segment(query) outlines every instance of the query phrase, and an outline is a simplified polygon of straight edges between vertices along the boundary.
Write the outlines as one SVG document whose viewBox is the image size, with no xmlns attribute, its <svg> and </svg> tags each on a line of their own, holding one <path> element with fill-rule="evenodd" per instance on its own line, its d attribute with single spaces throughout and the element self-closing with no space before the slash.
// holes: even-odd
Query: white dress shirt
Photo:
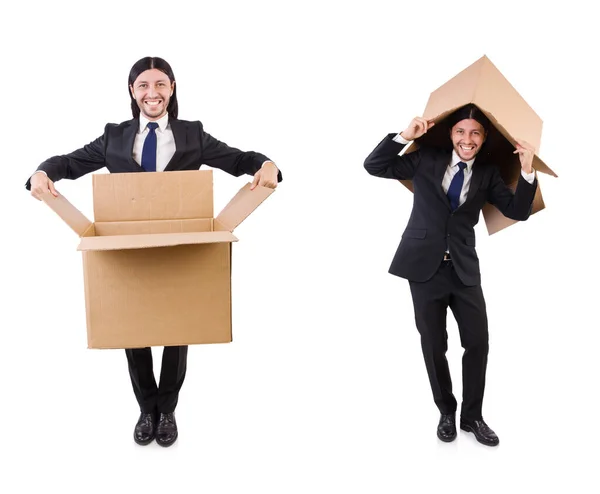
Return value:
<svg viewBox="0 0 600 494">
<path fill-rule="evenodd" d="M 155 132 L 157 138 L 156 171 L 160 172 L 164 171 L 175 152 L 176 148 L 174 137 L 168 119 L 168 113 L 155 122 L 159 125 Z M 133 152 L 133 157 L 137 164 L 141 166 L 143 144 L 149 132 L 147 125 L 150 121 L 140 113 L 139 122 L 139 127 L 134 141 Z"/>
<path fill-rule="evenodd" d="M 469 189 L 472 176 L 472 168 L 475 158 L 471 160 L 467 161 L 462 160 L 458 155 L 455 150 L 453 150 L 451 159 L 448 165 L 442 181 L 442 186 L 445 193 L 447 194 L 448 189 L 454 176 L 460 169 L 458 163 L 462 161 L 468 165 L 464 170 L 464 179 L 460 197 L 459 200 L 459 206 L 465 202 Z M 531 184 L 533 184 L 535 177 L 535 170 L 528 174 L 521 170 L 521 173 L 524 179 Z M 410 142 L 405 139 L 398 133 L 393 139 L 394 141 L 405 145 Z"/>
</svg>

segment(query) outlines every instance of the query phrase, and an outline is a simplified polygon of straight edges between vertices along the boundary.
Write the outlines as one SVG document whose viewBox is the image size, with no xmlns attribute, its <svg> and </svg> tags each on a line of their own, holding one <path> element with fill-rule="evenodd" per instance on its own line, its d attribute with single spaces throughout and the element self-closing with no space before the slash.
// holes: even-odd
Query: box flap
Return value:
<svg viewBox="0 0 600 494">
<path fill-rule="evenodd" d="M 494 206 L 486 202 L 482 210 L 487 230 L 489 235 L 496 233 L 507 227 L 519 222 L 517 221 L 506 217 Z M 533 202 L 531 215 L 545 208 L 545 206 L 540 188 L 538 185 Z M 514 191 L 516 187 L 516 181 L 508 186 Z"/>
<path fill-rule="evenodd" d="M 214 213 L 213 208 L 213 189 L 212 170 L 191 170 L 187 171 L 97 174 L 93 175 L 94 207 L 95 220 L 100 222 L 203 218 L 212 218 Z"/>
<path fill-rule="evenodd" d="M 59 193 L 58 197 L 56 197 L 49 192 L 45 192 L 41 197 L 44 202 L 65 221 L 70 228 L 81 237 L 88 229 L 93 223 L 89 220 L 62 195 Z"/>
<path fill-rule="evenodd" d="M 135 249 L 161 247 L 190 244 L 220 243 L 233 242 L 238 240 L 234 235 L 226 231 L 219 232 L 194 232 L 178 233 L 106 236 L 86 237 L 82 239 L 78 247 L 80 251 L 114 250 Z"/>
<path fill-rule="evenodd" d="M 274 192 L 274 189 L 261 186 L 257 186 L 254 190 L 250 190 L 251 184 L 248 183 L 235 195 L 216 218 L 214 230 L 226 230 L 231 232 L 240 224 L 268 197 Z"/>
</svg>

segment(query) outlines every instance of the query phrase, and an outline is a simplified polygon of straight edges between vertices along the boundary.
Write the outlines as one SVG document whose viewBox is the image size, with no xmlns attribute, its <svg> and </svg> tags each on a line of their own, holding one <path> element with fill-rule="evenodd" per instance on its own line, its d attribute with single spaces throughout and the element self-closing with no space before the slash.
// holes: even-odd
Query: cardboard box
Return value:
<svg viewBox="0 0 600 494">
<path fill-rule="evenodd" d="M 491 161 L 499 167 L 501 175 L 506 184 L 514 190 L 521 172 L 519 157 L 513 153 L 516 148 L 516 138 L 523 139 L 535 147 L 533 166 L 535 171 L 558 177 L 538 156 L 542 131 L 542 121 L 539 117 L 487 57 L 484 56 L 431 93 L 423 117 L 435 121 L 436 125 L 423 136 L 412 143 L 404 152 L 408 153 L 414 151 L 421 145 L 427 145 L 452 148 L 449 136 L 449 129 L 443 123 L 447 116 L 462 106 L 473 103 L 488 117 L 492 125 L 484 147 L 477 156 L 479 160 L 487 154 Z M 490 204 L 486 204 L 482 211 L 489 234 L 495 233 L 517 222 L 506 217 Z M 532 215 L 545 208 L 538 180 L 538 186 L 533 205 Z M 412 181 L 400 181 L 412 191 Z"/>
<path fill-rule="evenodd" d="M 93 174 L 93 203 L 95 222 L 90 221 L 61 195 L 56 198 L 48 193 L 43 199 L 81 238 L 78 248 L 82 253 L 83 261 L 88 343 L 88 348 L 126 348 L 231 342 L 232 338 L 231 323 L 231 248 L 237 239 L 231 232 L 272 193 L 273 189 L 258 187 L 251 191 L 249 183 L 241 189 L 217 217 L 213 217 L 213 193 L 212 170 L 158 173 Z"/>
</svg>

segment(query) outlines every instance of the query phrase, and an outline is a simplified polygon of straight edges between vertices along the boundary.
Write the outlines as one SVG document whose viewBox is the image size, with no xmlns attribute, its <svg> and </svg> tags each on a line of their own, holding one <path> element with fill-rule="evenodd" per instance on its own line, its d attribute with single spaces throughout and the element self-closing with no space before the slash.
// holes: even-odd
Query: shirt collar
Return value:
<svg viewBox="0 0 600 494">
<path fill-rule="evenodd" d="M 475 162 L 475 157 L 471 160 L 467 161 L 460 159 L 460 157 L 453 148 L 452 153 L 452 161 L 450 161 L 450 166 L 455 166 L 461 161 L 467 164 L 467 171 L 469 171 L 470 172 L 474 162 Z"/>
<path fill-rule="evenodd" d="M 155 121 L 159 126 L 157 130 L 164 132 L 167 127 L 168 123 L 168 113 L 167 113 L 158 120 Z M 139 120 L 139 134 L 145 131 L 148 123 L 151 121 L 146 118 L 140 113 Z"/>
</svg>

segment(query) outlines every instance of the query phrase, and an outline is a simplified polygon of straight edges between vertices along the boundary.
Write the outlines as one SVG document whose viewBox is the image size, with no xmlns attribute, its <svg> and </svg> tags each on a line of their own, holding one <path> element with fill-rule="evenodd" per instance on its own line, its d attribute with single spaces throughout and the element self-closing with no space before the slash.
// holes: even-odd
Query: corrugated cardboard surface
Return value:
<svg viewBox="0 0 600 494">
<path fill-rule="evenodd" d="M 94 216 L 96 222 L 104 222 L 204 218 L 213 218 L 213 187 L 211 170 L 145 173 L 93 174 L 94 203 Z"/>
<path fill-rule="evenodd" d="M 204 219 L 168 220 L 140 221 L 116 222 L 95 222 L 96 234 L 102 236 L 140 234 L 175 233 L 212 231 L 212 227 L 213 219 L 208 218 Z"/>
<path fill-rule="evenodd" d="M 209 343 L 225 343 L 231 341 L 231 310 L 230 243 L 220 244 L 192 245 L 147 249 L 116 251 L 94 251 L 84 252 L 84 272 L 89 348 L 126 348 L 157 345 L 164 346 Z"/>
<path fill-rule="evenodd" d="M 250 189 L 251 185 L 249 182 L 235 195 L 216 218 L 215 229 L 224 228 L 232 232 L 240 224 L 268 197 L 274 192 L 274 190 L 263 186 L 258 186 L 253 190 Z"/>
<path fill-rule="evenodd" d="M 62 195 L 60 194 L 56 197 L 49 192 L 42 195 L 42 200 L 66 223 L 77 235 L 82 236 L 88 231 L 92 223 Z"/>
<path fill-rule="evenodd" d="M 482 151 L 477 156 L 478 161 L 484 159 L 498 166 L 503 180 L 508 184 L 515 184 L 521 172 L 519 157 L 514 154 L 516 138 L 522 139 L 532 144 L 539 153 L 542 128 L 542 121 L 521 96 L 485 55 L 473 64 L 462 71 L 431 94 L 424 113 L 424 118 L 434 120 L 436 125 L 423 136 L 415 141 L 406 149 L 406 153 L 412 152 L 422 145 L 434 146 L 451 150 L 452 146 L 449 136 L 449 129 L 445 122 L 446 117 L 458 108 L 470 103 L 477 105 L 486 115 L 492 124 Z M 494 206 L 487 204 L 482 211 L 490 235 L 517 222 L 504 217 Z M 536 154 L 532 165 L 536 171 L 557 176 Z M 545 208 L 539 184 L 532 210 L 533 214 Z M 401 181 L 409 190 L 413 190 L 411 181 Z"/>
</svg>

